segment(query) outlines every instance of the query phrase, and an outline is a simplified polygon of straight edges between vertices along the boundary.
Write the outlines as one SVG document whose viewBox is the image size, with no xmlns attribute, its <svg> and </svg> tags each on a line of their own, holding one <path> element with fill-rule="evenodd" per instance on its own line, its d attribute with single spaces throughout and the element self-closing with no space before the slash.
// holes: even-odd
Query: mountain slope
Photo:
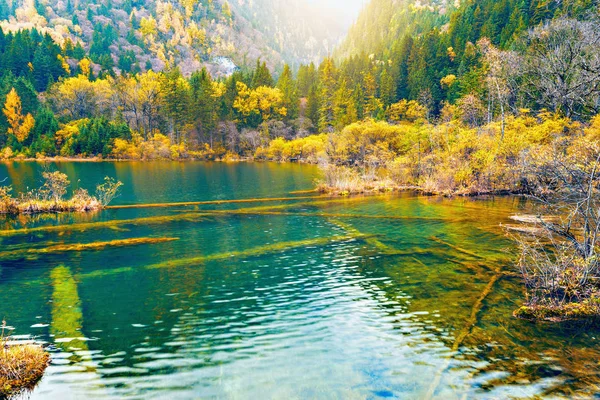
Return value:
<svg viewBox="0 0 600 400">
<path fill-rule="evenodd" d="M 262 58 L 272 70 L 282 68 L 284 62 L 294 64 L 318 60 L 328 51 L 328 43 L 335 44 L 343 35 L 348 23 L 334 23 L 324 15 L 317 12 L 318 8 L 307 0 L 288 2 L 277 0 L 258 0 L 251 2 L 232 0 L 231 4 L 225 0 L 12 0 L 0 0 L 0 26 L 6 31 L 35 28 L 49 34 L 59 43 L 72 42 L 74 47 L 79 45 L 92 56 L 93 61 L 108 71 L 114 66 L 119 72 L 133 72 L 151 69 L 156 71 L 177 65 L 186 75 L 206 65 L 215 76 L 230 74 L 236 66 L 253 65 L 256 59 Z"/>
<path fill-rule="evenodd" d="M 251 21 L 254 28 L 260 31 L 264 36 L 269 47 L 286 61 L 296 67 L 301 63 L 319 62 L 344 38 L 354 16 L 352 11 L 361 0 L 349 0 L 349 3 L 356 2 L 354 6 L 348 4 L 350 12 L 341 15 L 338 9 L 334 9 L 328 0 L 317 2 L 310 0 L 255 0 L 251 2 L 240 0 L 232 0 L 231 5 L 235 13 L 247 21 Z"/>
<path fill-rule="evenodd" d="M 558 16 L 566 16 L 581 18 L 598 8 L 597 0 L 476 0 L 371 0 L 350 29 L 346 38 L 336 50 L 337 57 L 344 58 L 358 54 L 382 54 L 391 51 L 396 43 L 406 35 L 422 37 L 434 31 L 458 49 L 464 48 L 467 42 L 475 43 L 479 38 L 488 37 L 496 46 L 507 47 L 523 30 Z"/>
<path fill-rule="evenodd" d="M 476 44 L 485 37 L 498 49 L 509 49 L 518 45 L 518 40 L 527 29 L 557 17 L 569 17 L 581 19 L 597 11 L 596 0 L 502 0 L 498 1 L 484 0 L 451 1 L 447 0 L 371 0 L 350 30 L 345 40 L 337 49 L 335 55 L 337 60 L 346 60 L 351 57 L 368 55 L 378 63 L 387 64 L 386 71 L 393 79 L 396 90 L 394 100 L 404 99 L 419 100 L 437 114 L 445 101 L 453 102 L 463 95 L 482 90 L 479 79 L 486 72 L 480 62 L 481 47 Z"/>
<path fill-rule="evenodd" d="M 345 59 L 353 55 L 364 53 L 368 54 L 381 53 L 390 48 L 395 39 L 401 38 L 405 35 L 416 35 L 442 26 L 448 22 L 449 16 L 455 9 L 455 3 L 445 0 L 416 1 L 412 0 L 372 0 L 362 11 L 356 21 L 349 30 L 348 34 L 335 53 L 337 58 Z"/>
</svg>

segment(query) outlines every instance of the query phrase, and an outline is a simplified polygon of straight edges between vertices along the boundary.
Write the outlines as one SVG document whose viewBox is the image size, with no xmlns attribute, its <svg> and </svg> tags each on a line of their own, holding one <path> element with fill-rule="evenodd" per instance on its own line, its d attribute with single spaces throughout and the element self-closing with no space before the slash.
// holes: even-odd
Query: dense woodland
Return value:
<svg viewBox="0 0 600 400">
<path fill-rule="evenodd" d="M 321 7 L 306 0 L 285 1 L 277 0 L 230 1 L 222 0 L 1 0 L 0 5 L 0 25 L 6 33 L 35 28 L 42 33 L 48 33 L 60 46 L 80 45 L 88 51 L 96 73 L 100 71 L 113 71 L 118 74 L 153 70 L 158 71 L 178 66 L 186 76 L 205 67 L 215 76 L 227 75 L 238 66 L 250 66 L 259 57 L 266 61 L 271 69 L 281 71 L 284 61 L 296 66 L 301 62 L 319 61 L 342 38 L 350 22 L 321 11 Z M 76 65 L 76 58 L 70 61 L 72 67 Z"/>
<path fill-rule="evenodd" d="M 95 27 L 91 43 L 68 40 L 60 42 L 38 28 L 0 33 L 0 97 L 4 106 L 0 122 L 1 157 L 97 156 L 122 159 L 188 158 L 302 160 L 340 166 L 356 166 L 348 180 L 391 181 L 403 185 L 432 186 L 444 191 L 474 191 L 513 190 L 523 178 L 517 171 L 530 161 L 524 158 L 536 146 L 551 146 L 560 138 L 571 138 L 596 128 L 592 120 L 600 109 L 600 36 L 597 11 L 592 1 L 511 0 L 452 3 L 373 0 L 364 10 L 338 51 L 317 65 L 311 63 L 295 68 L 287 64 L 277 73 L 259 58 L 251 68 L 241 68 L 226 76 L 213 76 L 206 67 L 188 74 L 175 65 L 154 71 L 151 65 L 141 67 L 137 58 L 114 50 L 119 36 L 110 25 Z M 225 6 L 219 10 L 221 17 L 230 13 Z"/>
</svg>

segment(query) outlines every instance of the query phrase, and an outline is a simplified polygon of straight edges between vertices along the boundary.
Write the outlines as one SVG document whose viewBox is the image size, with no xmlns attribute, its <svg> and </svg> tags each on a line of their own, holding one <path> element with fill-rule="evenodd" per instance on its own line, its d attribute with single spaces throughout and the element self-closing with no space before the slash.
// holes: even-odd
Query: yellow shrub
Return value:
<svg viewBox="0 0 600 400">
<path fill-rule="evenodd" d="M 472 181 L 473 177 L 473 172 L 467 163 L 460 166 L 456 171 L 454 175 L 454 180 L 457 186 L 468 187 Z"/>
<path fill-rule="evenodd" d="M 69 139 L 78 135 L 80 131 L 79 128 L 81 124 L 86 124 L 89 120 L 87 119 L 83 119 L 79 120 L 75 120 L 70 122 L 66 124 L 61 125 L 59 130 L 55 134 L 55 139 L 57 148 L 61 148 L 65 144 L 67 143 Z"/>
<path fill-rule="evenodd" d="M 585 129 L 585 132 L 586 136 L 593 140 L 600 140 L 600 115 L 597 115 L 592 119 L 589 127 Z"/>
<path fill-rule="evenodd" d="M 326 150 L 327 134 L 321 134 L 319 135 L 313 135 L 288 141 L 282 138 L 273 139 L 266 148 L 262 147 L 257 148 L 254 155 L 258 159 L 265 159 L 277 161 L 288 161 L 292 159 L 298 159 L 309 162 L 316 162 L 320 159 L 326 157 Z"/>
<path fill-rule="evenodd" d="M 6 147 L 0 151 L 0 159 L 4 159 L 7 160 L 13 157 L 13 151 L 10 147 Z"/>
<path fill-rule="evenodd" d="M 283 157 L 284 155 L 284 150 L 286 146 L 286 141 L 282 138 L 276 138 L 270 142 L 269 146 L 267 149 L 266 154 L 267 158 L 273 160 L 284 161 Z"/>
<path fill-rule="evenodd" d="M 115 139 L 113 143 L 112 156 L 118 159 L 129 159 L 131 160 L 140 159 L 141 157 L 140 149 L 133 143 L 123 139 Z"/>
<path fill-rule="evenodd" d="M 261 146 L 259 146 L 255 151 L 254 157 L 257 159 L 267 159 L 269 151 L 263 147 Z"/>
</svg>

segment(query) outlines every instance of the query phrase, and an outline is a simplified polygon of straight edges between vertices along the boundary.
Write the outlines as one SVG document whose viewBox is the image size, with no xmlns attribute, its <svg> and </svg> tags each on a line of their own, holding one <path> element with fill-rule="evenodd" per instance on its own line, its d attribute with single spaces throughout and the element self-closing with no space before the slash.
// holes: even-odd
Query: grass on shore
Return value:
<svg viewBox="0 0 600 400">
<path fill-rule="evenodd" d="M 459 196 L 469 196 L 512 193 L 519 194 L 517 190 L 498 189 L 484 188 L 477 186 L 461 187 L 447 186 L 439 184 L 434 179 L 426 179 L 418 185 L 403 184 L 384 168 L 380 167 L 351 167 L 329 164 L 320 166 L 324 177 L 317 184 L 317 191 L 323 194 L 335 196 L 347 196 L 359 194 L 371 194 L 403 191 L 408 190 L 420 192 L 426 195 Z"/>
<path fill-rule="evenodd" d="M 24 345 L 7 346 L 5 340 L 1 339 L 0 342 L 1 347 L 0 352 L 0 398 L 8 398 L 34 388 L 43 375 L 45 370 L 49 363 L 50 356 L 41 346 L 28 344 Z"/>
<path fill-rule="evenodd" d="M 102 208 L 102 204 L 95 198 L 90 196 L 83 197 L 75 195 L 74 198 L 55 201 L 56 200 L 32 199 L 27 199 L 20 201 L 16 198 L 9 202 L 0 202 L 0 214 L 12 214 L 10 215 L 23 214 L 56 213 L 61 212 L 87 212 L 96 211 Z"/>
<path fill-rule="evenodd" d="M 357 169 L 343 166 L 338 166 L 331 164 L 320 166 L 323 173 L 323 180 L 318 183 L 317 190 L 322 193 L 339 196 L 347 196 L 357 194 L 362 194 L 379 193 L 395 191 L 403 189 L 389 179 L 382 179 L 378 177 L 373 173 L 360 173 Z"/>
<path fill-rule="evenodd" d="M 513 313 L 514 317 L 531 321 L 562 322 L 575 322 L 579 321 L 594 322 L 600 322 L 600 298 L 594 297 L 578 302 L 571 302 L 552 306 L 544 305 L 525 305 L 519 308 Z"/>
<path fill-rule="evenodd" d="M 17 197 L 12 196 L 12 186 L 0 186 L 0 214 L 6 214 L 11 215 L 68 212 L 88 212 L 100 210 L 109 204 L 116 195 L 122 183 L 106 177 L 103 183 L 97 186 L 95 196 L 90 195 L 86 189 L 78 189 L 74 191 L 73 196 L 69 199 L 64 198 L 70 183 L 65 174 L 57 172 L 43 172 L 44 182 L 40 189 L 30 191 L 26 193 L 22 193 Z"/>
</svg>

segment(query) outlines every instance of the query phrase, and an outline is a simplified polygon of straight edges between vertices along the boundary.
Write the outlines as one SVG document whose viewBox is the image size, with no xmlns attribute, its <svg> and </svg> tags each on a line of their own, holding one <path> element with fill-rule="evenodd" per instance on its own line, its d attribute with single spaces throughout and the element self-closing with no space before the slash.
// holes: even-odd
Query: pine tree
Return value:
<svg viewBox="0 0 600 400">
<path fill-rule="evenodd" d="M 380 98 L 385 108 L 395 102 L 395 89 L 393 80 L 391 76 L 385 68 L 380 77 Z"/>
<path fill-rule="evenodd" d="M 216 122 L 217 118 L 216 109 L 216 100 L 214 95 L 213 84 L 211 77 L 207 70 L 204 68 L 199 72 L 195 72 L 190 78 L 191 102 L 192 107 L 191 112 L 191 116 L 200 137 L 208 141 L 212 147 L 214 144 L 214 138 L 213 134 L 216 128 Z"/>
<path fill-rule="evenodd" d="M 277 84 L 277 88 L 280 89 L 283 95 L 283 105 L 287 111 L 286 120 L 289 121 L 297 118 L 298 114 L 298 98 L 296 84 L 290 66 L 286 64 L 282 73 L 280 76 Z"/>
<path fill-rule="evenodd" d="M 0 0 L 0 20 L 7 20 L 10 14 L 10 10 L 8 4 L 6 0 Z"/>
<path fill-rule="evenodd" d="M 86 54 L 84 49 L 80 42 L 78 41 L 75 46 L 73 52 L 73 58 L 77 59 L 75 60 L 80 60 L 84 58 Z"/>
<path fill-rule="evenodd" d="M 364 110 L 364 93 L 361 85 L 357 84 L 352 94 L 352 100 L 354 103 L 354 107 L 356 110 L 357 119 L 362 121 L 365 117 Z"/>
<path fill-rule="evenodd" d="M 334 124 L 336 129 L 340 130 L 344 127 L 358 120 L 357 110 L 352 97 L 352 92 L 348 87 L 345 79 L 342 79 L 335 94 L 334 113 Z"/>
<path fill-rule="evenodd" d="M 33 64 L 33 74 L 35 85 L 36 91 L 43 91 L 47 88 L 48 83 L 53 81 L 53 78 L 50 63 L 51 65 L 51 59 L 49 54 L 47 50 L 44 46 L 40 46 L 35 50 L 32 66 Z"/>
<path fill-rule="evenodd" d="M 377 114 L 380 107 L 380 101 L 377 97 L 377 83 L 371 71 L 364 72 L 364 100 L 363 104 L 365 118 L 374 118 Z"/>
<path fill-rule="evenodd" d="M 334 122 L 334 100 L 336 88 L 336 70 L 334 62 L 331 58 L 327 58 L 321 63 L 319 74 L 319 80 L 320 88 L 319 92 L 320 98 L 320 103 L 318 125 L 320 132 L 329 132 L 333 130 Z"/>
<path fill-rule="evenodd" d="M 313 86 L 317 83 L 318 77 L 315 65 L 312 61 L 309 65 L 301 65 L 298 72 L 297 84 L 298 92 L 299 97 L 303 98 L 308 97 L 309 92 Z"/>
<path fill-rule="evenodd" d="M 261 64 L 260 59 L 258 59 L 256 65 L 252 79 L 251 84 L 251 88 L 255 89 L 261 86 L 273 87 L 273 79 L 269 70 L 266 65 L 266 61 Z"/>
<path fill-rule="evenodd" d="M 39 15 L 43 17 L 46 15 L 46 9 L 44 5 L 42 4 L 40 0 L 34 0 L 34 7 Z"/>
<path fill-rule="evenodd" d="M 190 103 L 188 85 L 187 81 L 183 78 L 179 69 L 175 68 L 165 74 L 162 84 L 162 93 L 164 97 L 164 101 L 166 112 L 169 118 L 170 126 L 170 130 L 173 134 L 171 138 L 174 142 L 181 143 L 185 140 L 182 135 L 183 128 L 189 119 L 188 109 Z"/>
<path fill-rule="evenodd" d="M 33 154 L 42 153 L 48 155 L 55 155 L 56 153 L 55 140 L 54 135 L 59 130 L 59 126 L 54 114 L 50 109 L 43 107 L 35 114 L 35 123 L 29 137 L 24 143 L 29 146 L 31 151 Z"/>
<path fill-rule="evenodd" d="M 308 92 L 307 99 L 306 115 L 310 120 L 313 124 L 314 127 L 318 127 L 319 119 L 320 103 L 319 88 L 317 83 L 314 83 Z"/>
</svg>

